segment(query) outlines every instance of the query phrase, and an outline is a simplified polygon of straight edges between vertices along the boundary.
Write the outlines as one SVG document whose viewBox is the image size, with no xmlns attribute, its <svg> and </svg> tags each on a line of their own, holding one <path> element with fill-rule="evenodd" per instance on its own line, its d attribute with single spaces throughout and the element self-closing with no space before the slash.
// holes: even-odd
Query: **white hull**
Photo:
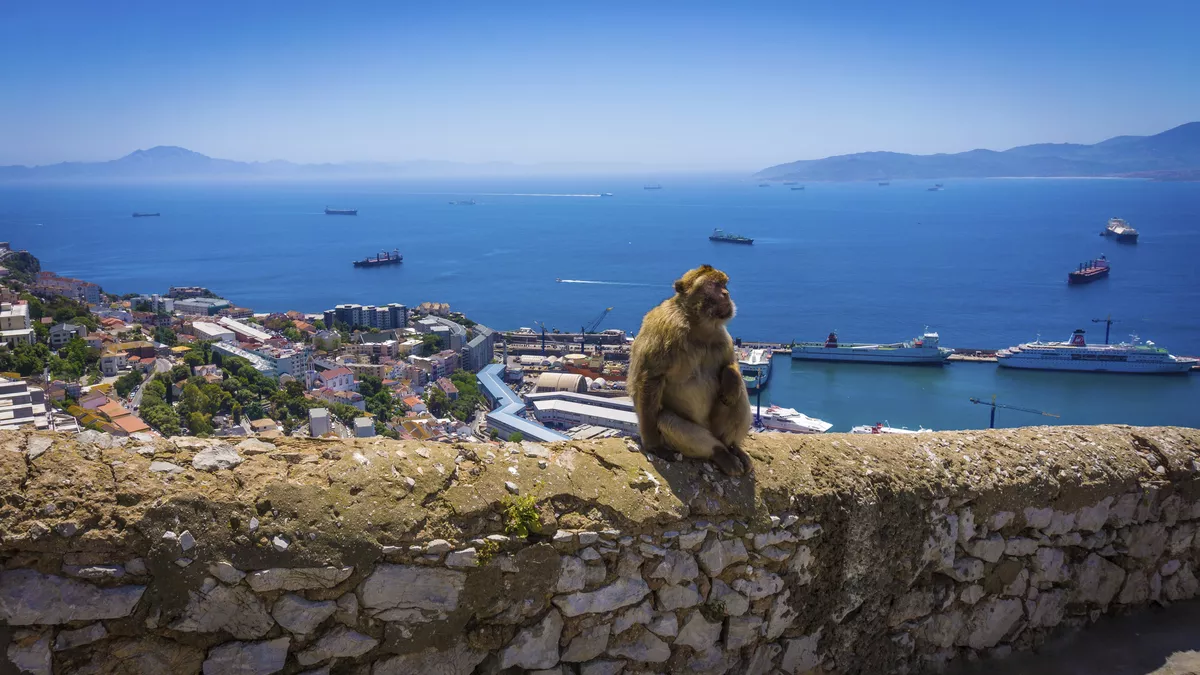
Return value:
<svg viewBox="0 0 1200 675">
<path fill-rule="evenodd" d="M 852 428 L 850 433 L 855 434 L 910 434 L 927 433 L 931 431 L 926 429 L 912 430 L 901 428 L 886 427 L 888 426 L 879 427 L 871 425 L 861 425 Z"/>
<path fill-rule="evenodd" d="M 809 417 L 793 409 L 772 406 L 761 412 L 759 419 L 762 425 L 766 430 L 790 433 L 811 434 L 823 433 L 832 428 L 832 424 L 819 419 Z"/>
<path fill-rule="evenodd" d="M 1175 360 L 1169 361 L 1156 360 L 1100 361 L 1071 359 L 1069 354 L 1058 357 L 1032 357 L 1021 354 L 1012 356 L 1000 356 L 997 362 L 1000 367 L 1020 369 L 1086 372 L 1134 373 L 1145 374 L 1167 374 L 1188 372 L 1194 364 L 1188 361 Z"/>
<path fill-rule="evenodd" d="M 792 359 L 847 362 L 939 365 L 943 364 L 949 354 L 936 349 L 907 348 L 893 349 L 864 348 L 860 349 L 844 347 L 835 348 L 813 347 L 794 347 L 791 353 Z"/>
</svg>

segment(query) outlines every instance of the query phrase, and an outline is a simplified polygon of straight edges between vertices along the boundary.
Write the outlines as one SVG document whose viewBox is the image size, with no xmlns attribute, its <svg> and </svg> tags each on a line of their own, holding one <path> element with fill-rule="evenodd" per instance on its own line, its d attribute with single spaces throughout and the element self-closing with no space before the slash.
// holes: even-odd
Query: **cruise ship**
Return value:
<svg viewBox="0 0 1200 675">
<path fill-rule="evenodd" d="M 1083 329 L 1077 329 L 1068 342 L 1046 342 L 1036 341 L 997 351 L 997 359 L 999 367 L 1047 370 L 1063 370 L 1087 372 L 1138 373 L 1150 374 L 1185 373 L 1196 364 L 1195 360 L 1173 356 L 1163 349 L 1148 341 L 1141 345 L 1135 336 L 1133 342 L 1113 345 L 1090 345 L 1086 343 Z"/>
<path fill-rule="evenodd" d="M 809 434 L 817 434 L 826 432 L 832 427 L 831 423 L 815 418 L 810 417 L 791 408 L 784 408 L 776 405 L 772 405 L 766 409 L 759 412 L 756 422 L 761 425 L 764 430 L 792 433 Z"/>
<path fill-rule="evenodd" d="M 926 330 L 921 337 L 898 343 L 886 344 L 860 344 L 856 343 L 842 344 L 838 342 L 836 332 L 831 332 L 825 342 L 807 342 L 794 344 L 791 353 L 792 359 L 871 363 L 943 365 L 953 351 L 940 347 L 938 333 Z"/>
<path fill-rule="evenodd" d="M 771 359 L 773 354 L 770 349 L 738 349 L 739 368 L 749 392 L 753 393 L 766 387 L 769 381 L 771 373 Z"/>
<path fill-rule="evenodd" d="M 1101 234 L 1104 236 L 1114 237 L 1118 242 L 1125 243 L 1136 243 L 1138 239 L 1138 231 L 1134 228 L 1130 226 L 1122 218 L 1110 218 L 1107 227 Z"/>
</svg>

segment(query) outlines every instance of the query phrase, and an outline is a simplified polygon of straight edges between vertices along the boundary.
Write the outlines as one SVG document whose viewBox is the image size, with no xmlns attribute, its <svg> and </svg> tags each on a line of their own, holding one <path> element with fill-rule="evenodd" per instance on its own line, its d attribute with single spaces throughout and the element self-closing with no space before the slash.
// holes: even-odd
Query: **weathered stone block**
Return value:
<svg viewBox="0 0 1200 675">
<path fill-rule="evenodd" d="M 736 650 L 753 643 L 758 637 L 763 625 L 763 620 L 755 616 L 743 616 L 741 617 L 730 617 L 726 619 L 725 642 L 726 649 Z"/>
<path fill-rule="evenodd" d="M 31 675 L 52 675 L 52 656 L 50 646 L 52 631 L 48 629 L 40 630 L 17 630 L 12 635 L 6 651 L 8 659 L 17 671 Z"/>
<path fill-rule="evenodd" d="M 260 638 L 266 635 L 276 623 L 264 607 L 261 599 L 245 586 L 229 586 L 217 585 L 206 592 L 190 591 L 188 603 L 182 616 L 168 626 L 172 631 L 210 633 L 223 631 L 241 640 Z"/>
<path fill-rule="evenodd" d="M 559 576 L 555 590 L 559 593 L 567 593 L 584 590 L 587 568 L 586 563 L 575 556 L 561 556 Z"/>
<path fill-rule="evenodd" d="M 338 606 L 332 601 L 311 601 L 297 595 L 289 593 L 276 600 L 271 612 L 276 621 L 290 632 L 304 635 L 313 633 L 318 626 L 335 612 Z"/>
<path fill-rule="evenodd" d="M 355 658 L 367 653 L 378 645 L 378 640 L 366 635 L 359 633 L 341 625 L 337 625 L 308 648 L 296 654 L 297 662 L 304 666 L 313 665 L 334 658 Z"/>
<path fill-rule="evenodd" d="M 709 646 L 716 643 L 720 638 L 722 627 L 721 623 L 707 621 L 700 611 L 693 611 L 685 621 L 673 644 L 687 646 L 698 651 L 705 649 Z"/>
<path fill-rule="evenodd" d="M 799 638 L 786 641 L 786 649 L 780 667 L 785 673 L 803 673 L 815 669 L 821 664 L 822 658 L 818 651 L 821 631 Z"/>
<path fill-rule="evenodd" d="M 699 574 L 699 570 L 695 557 L 685 551 L 667 551 L 661 562 L 650 573 L 650 578 L 666 580 L 668 584 L 673 584 L 677 585 L 696 578 Z"/>
<path fill-rule="evenodd" d="M 733 580 L 733 588 L 753 600 L 759 599 L 776 594 L 783 589 L 784 583 L 782 578 L 766 570 L 756 569 L 750 578 Z"/>
<path fill-rule="evenodd" d="M 90 621 L 121 618 L 129 615 L 144 593 L 146 586 L 130 585 L 107 588 L 100 588 L 88 583 L 62 577 L 47 575 L 28 569 L 14 569 L 0 572 L 0 622 L 15 626 L 60 624 L 75 621 Z"/>
<path fill-rule="evenodd" d="M 932 592 L 925 590 L 914 590 L 899 597 L 893 605 L 888 620 L 888 626 L 895 627 L 906 622 L 929 615 L 933 607 L 933 597 Z"/>
<path fill-rule="evenodd" d="M 376 661 L 372 667 L 370 675 L 472 675 L 476 668 L 487 656 L 487 652 L 476 650 L 468 646 L 465 641 L 460 639 L 447 649 L 443 650 L 431 647 L 417 652 L 396 656 Z"/>
<path fill-rule="evenodd" d="M 610 655 L 644 663 L 661 663 L 666 661 L 670 658 L 671 650 L 668 644 L 652 633 L 646 630 L 639 630 L 636 636 L 628 634 L 618 642 L 611 642 L 607 650 Z"/>
<path fill-rule="evenodd" d="M 1102 606 L 1107 605 L 1120 590 L 1125 579 L 1126 573 L 1124 569 L 1092 552 L 1076 570 L 1075 575 L 1077 581 L 1075 591 L 1071 599 L 1075 602 L 1089 602 L 1098 604 Z"/>
<path fill-rule="evenodd" d="M 606 650 L 612 630 L 612 624 L 604 623 L 584 629 L 573 638 L 562 655 L 561 660 L 565 662 L 577 662 L 590 661 L 600 656 Z"/>
<path fill-rule="evenodd" d="M 1134 525 L 1121 532 L 1121 542 L 1126 546 L 1127 552 L 1131 557 L 1149 560 L 1157 559 L 1166 550 L 1167 542 L 1167 530 L 1165 525 L 1161 523 L 1151 523 L 1142 525 Z"/>
<path fill-rule="evenodd" d="M 981 603 L 971 612 L 957 642 L 973 649 L 982 649 L 995 646 L 1023 615 L 1022 603 L 1016 599 L 993 599 Z"/>
<path fill-rule="evenodd" d="M 371 575 L 360 584 L 359 591 L 363 607 L 384 620 L 398 620 L 399 616 L 411 620 L 429 620 L 442 618 L 458 608 L 459 596 L 465 584 L 465 573 L 436 568 L 386 564 L 379 564 Z M 390 611 L 397 619 L 387 618 Z"/>
<path fill-rule="evenodd" d="M 725 614 L 731 616 L 739 616 L 745 614 L 749 608 L 749 600 L 742 594 L 732 589 L 723 581 L 716 579 L 712 584 L 708 599 L 709 603 L 722 608 Z"/>
<path fill-rule="evenodd" d="M 970 555 L 983 560 L 989 563 L 997 562 L 1003 555 L 1005 551 L 1006 543 L 1001 535 L 993 533 L 986 538 L 980 539 L 976 539 L 967 543 L 964 547 Z"/>
<path fill-rule="evenodd" d="M 338 567 L 331 566 L 315 568 L 272 568 L 249 573 L 246 579 L 247 584 L 258 593 L 279 590 L 294 591 L 298 590 L 332 588 L 348 578 L 353 572 L 354 567 Z"/>
<path fill-rule="evenodd" d="M 709 576 L 717 576 L 729 565 L 739 562 L 748 561 L 748 554 L 741 539 L 724 540 L 712 539 L 706 543 L 698 554 L 700 565 Z"/>
<path fill-rule="evenodd" d="M 567 618 L 583 614 L 609 612 L 638 602 L 651 592 L 648 585 L 640 579 L 620 578 L 612 584 L 595 591 L 574 593 L 569 595 L 561 595 L 554 598 L 553 602 Z"/>
<path fill-rule="evenodd" d="M 212 648 L 203 664 L 203 675 L 270 675 L 284 669 L 291 638 L 278 638 L 273 640 L 257 642 L 237 642 L 225 643 Z"/>
<path fill-rule="evenodd" d="M 661 611 L 672 611 L 683 608 L 692 607 L 701 603 L 702 598 L 695 583 L 685 586 L 664 585 L 656 591 L 657 601 L 657 609 Z"/>
</svg>

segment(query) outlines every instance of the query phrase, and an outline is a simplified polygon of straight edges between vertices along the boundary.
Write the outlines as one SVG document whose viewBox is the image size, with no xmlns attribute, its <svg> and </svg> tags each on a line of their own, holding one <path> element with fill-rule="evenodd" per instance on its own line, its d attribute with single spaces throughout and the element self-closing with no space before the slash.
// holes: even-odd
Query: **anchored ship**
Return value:
<svg viewBox="0 0 1200 675">
<path fill-rule="evenodd" d="M 856 426 L 851 429 L 850 433 L 855 434 L 908 434 L 927 433 L 932 430 L 921 428 L 915 431 L 903 427 L 899 428 L 889 426 L 885 422 L 872 425 L 862 425 Z"/>
<path fill-rule="evenodd" d="M 1110 218 L 1107 227 L 1101 234 L 1104 236 L 1114 237 L 1118 242 L 1125 243 L 1136 243 L 1138 239 L 1138 231 L 1134 228 L 1130 226 L 1122 218 Z"/>
<path fill-rule="evenodd" d="M 476 200 L 470 199 L 468 200 L 450 201 L 449 204 L 454 205 L 476 205 Z"/>
<path fill-rule="evenodd" d="M 940 347 L 938 333 L 926 330 L 921 337 L 898 343 L 880 344 L 839 343 L 835 332 L 831 332 L 825 342 L 806 342 L 794 344 L 791 353 L 793 359 L 872 363 L 942 365 L 953 351 Z"/>
<path fill-rule="evenodd" d="M 798 181 L 783 181 L 783 185 L 796 185 Z"/>
<path fill-rule="evenodd" d="M 817 434 L 827 432 L 833 425 L 822 420 L 808 416 L 791 408 L 784 408 L 777 405 L 772 405 L 758 414 L 757 423 L 766 430 L 792 433 L 809 434 Z"/>
<path fill-rule="evenodd" d="M 758 186 L 758 187 L 763 188 L 770 187 L 770 184 L 768 183 L 760 183 Z"/>
<path fill-rule="evenodd" d="M 1089 283 L 1098 279 L 1109 276 L 1109 264 L 1105 256 L 1101 255 L 1098 259 L 1089 261 L 1085 263 L 1080 263 L 1077 269 L 1068 274 L 1068 283 L 1074 285 Z"/>
<path fill-rule="evenodd" d="M 157 212 L 152 213 L 136 212 L 132 214 L 132 217 L 157 217 L 161 214 Z"/>
<path fill-rule="evenodd" d="M 370 267 L 397 264 L 403 262 L 403 256 L 399 254 L 397 248 L 390 253 L 382 251 L 374 257 L 353 261 L 354 267 Z"/>
<path fill-rule="evenodd" d="M 753 244 L 754 239 L 725 232 L 719 228 L 715 228 L 713 232 L 709 237 L 710 241 L 743 244 Z"/>
<path fill-rule="evenodd" d="M 601 193 L 600 197 L 614 197 L 613 193 L 609 192 L 604 192 L 606 193 Z"/>
<path fill-rule="evenodd" d="M 1090 345 L 1086 343 L 1084 330 L 1076 329 L 1068 342 L 1043 342 L 1039 340 L 997 351 L 997 362 L 1000 367 L 1047 370 L 1061 370 L 1097 372 L 1162 374 L 1169 373 L 1186 373 L 1196 364 L 1196 360 L 1173 356 L 1166 350 L 1149 341 L 1139 345 L 1137 336 L 1132 337 L 1132 342 L 1113 345 Z"/>
<path fill-rule="evenodd" d="M 891 182 L 887 181 L 883 181 L 878 183 L 878 186 L 889 186 Z"/>
<path fill-rule="evenodd" d="M 805 189 L 805 186 L 799 186 L 797 187 L 792 187 L 791 190 L 796 191 L 801 191 Z"/>
<path fill-rule="evenodd" d="M 738 349 L 739 368 L 748 391 L 753 393 L 766 387 L 770 379 L 772 351 L 768 349 Z"/>
<path fill-rule="evenodd" d="M 332 209 L 326 206 L 324 210 L 325 215 L 357 215 L 358 209 Z"/>
<path fill-rule="evenodd" d="M 644 186 L 644 190 L 659 190 L 663 187 L 659 184 L 652 184 Z"/>
</svg>

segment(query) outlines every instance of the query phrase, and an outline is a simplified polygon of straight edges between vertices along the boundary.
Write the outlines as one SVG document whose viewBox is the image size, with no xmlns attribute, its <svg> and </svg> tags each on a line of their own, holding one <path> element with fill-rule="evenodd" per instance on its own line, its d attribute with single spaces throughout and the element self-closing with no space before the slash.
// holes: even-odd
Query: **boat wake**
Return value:
<svg viewBox="0 0 1200 675">
<path fill-rule="evenodd" d="M 601 194 L 572 194 L 550 193 L 479 193 L 483 196 L 498 196 L 503 197 L 507 196 L 520 197 L 556 197 L 579 198 L 600 198 Z"/>
<path fill-rule="evenodd" d="M 598 280 L 587 280 L 565 279 L 557 279 L 558 283 L 584 284 L 603 285 L 631 286 L 648 287 L 655 286 L 652 284 L 629 282 L 606 281 Z"/>
</svg>

